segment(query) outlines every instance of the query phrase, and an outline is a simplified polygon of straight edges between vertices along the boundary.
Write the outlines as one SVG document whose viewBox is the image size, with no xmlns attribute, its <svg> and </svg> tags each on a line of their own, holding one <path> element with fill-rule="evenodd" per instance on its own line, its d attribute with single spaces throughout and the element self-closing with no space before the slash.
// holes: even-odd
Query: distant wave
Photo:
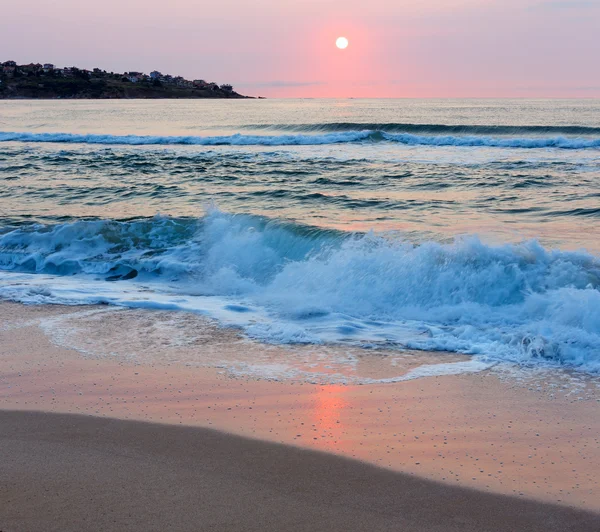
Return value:
<svg viewBox="0 0 600 532">
<path fill-rule="evenodd" d="M 228 136 L 214 136 L 210 137 L 192 136 L 166 136 L 106 135 L 58 133 L 26 133 L 0 132 L 0 142 L 14 141 L 36 143 L 74 143 L 120 145 L 200 145 L 213 146 L 222 145 L 245 146 L 257 145 L 274 146 L 299 145 L 319 145 L 362 141 L 367 140 L 373 135 L 370 131 L 355 131 L 344 133 L 336 133 L 321 135 L 291 135 L 269 136 L 235 134 Z"/>
<path fill-rule="evenodd" d="M 318 124 L 249 124 L 241 127 L 250 130 L 283 131 L 289 131 L 301 133 L 361 131 L 365 130 L 392 133 L 463 135 L 521 135 L 525 134 L 542 135 L 579 135 L 600 136 L 600 127 L 584 126 L 540 126 L 532 125 L 516 126 L 494 125 L 455 125 L 433 124 L 394 123 L 330 122 Z"/>
<path fill-rule="evenodd" d="M 445 245 L 430 240 L 416 246 L 397 237 L 327 231 L 257 216 L 228 214 L 213 209 L 200 219 L 153 218 L 123 222 L 109 220 L 84 221 L 46 226 L 32 223 L 0 234 L 0 296 L 30 303 L 105 304 L 186 310 L 234 309 L 239 315 L 239 324 L 252 336 L 270 342 L 355 342 L 405 346 L 416 349 L 454 351 L 478 355 L 488 359 L 538 365 L 559 365 L 600 373 L 600 259 L 586 253 L 547 250 L 534 241 L 513 245 L 489 246 L 472 236 Z M 17 281 L 1 271 L 35 274 Z M 202 306 L 208 296 L 210 307 Z"/>
<path fill-rule="evenodd" d="M 455 136 L 419 135 L 404 133 L 397 134 L 380 131 L 365 130 L 309 135 L 248 135 L 236 134 L 228 136 L 157 136 L 74 134 L 66 133 L 30 133 L 0 132 L 0 142 L 53 143 L 78 143 L 108 145 L 193 145 L 216 146 L 220 145 L 243 146 L 274 146 L 319 145 L 366 142 L 390 142 L 408 145 L 475 147 L 522 148 L 539 148 L 578 149 L 600 148 L 600 138 L 542 137 L 517 138 L 464 135 Z"/>
</svg>

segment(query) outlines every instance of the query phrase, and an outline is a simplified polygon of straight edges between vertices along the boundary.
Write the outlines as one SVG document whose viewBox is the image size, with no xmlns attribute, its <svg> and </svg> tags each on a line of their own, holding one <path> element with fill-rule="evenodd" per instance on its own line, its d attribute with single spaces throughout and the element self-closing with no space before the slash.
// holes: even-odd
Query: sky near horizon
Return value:
<svg viewBox="0 0 600 532">
<path fill-rule="evenodd" d="M 241 93 L 271 97 L 600 97 L 600 0 L 366 0 L 220 0 L 216 3 L 196 0 L 27 0 L 3 0 L 1 12 L 0 61 L 49 62 L 62 66 L 98 67 L 111 71 L 159 71 L 189 78 L 232 83 Z M 351 43 L 346 50 L 338 50 L 334 44 L 338 36 L 346 36 Z"/>
</svg>

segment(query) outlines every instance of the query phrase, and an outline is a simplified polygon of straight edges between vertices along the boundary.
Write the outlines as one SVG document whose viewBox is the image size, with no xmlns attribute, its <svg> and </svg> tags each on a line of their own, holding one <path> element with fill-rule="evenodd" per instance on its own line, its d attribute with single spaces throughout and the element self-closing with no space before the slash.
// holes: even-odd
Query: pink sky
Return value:
<svg viewBox="0 0 600 532">
<path fill-rule="evenodd" d="M 600 97 L 599 39 L 600 29 L 600 0 L 252 0 L 168 0 L 28 0 L 3 2 L 0 38 L 0 61 L 51 62 L 61 66 L 99 67 L 111 71 L 150 70 L 232 84 L 243 93 L 277 97 Z M 351 41 L 346 51 L 335 49 L 335 39 L 342 34 Z"/>
</svg>

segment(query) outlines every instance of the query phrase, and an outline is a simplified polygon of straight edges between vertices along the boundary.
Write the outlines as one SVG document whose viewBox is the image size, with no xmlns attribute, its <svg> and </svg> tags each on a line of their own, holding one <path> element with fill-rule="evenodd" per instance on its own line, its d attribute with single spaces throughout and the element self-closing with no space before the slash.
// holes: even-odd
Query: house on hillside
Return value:
<svg viewBox="0 0 600 532">
<path fill-rule="evenodd" d="M 191 81 L 187 80 L 181 76 L 178 76 L 173 79 L 173 81 L 178 87 L 185 88 L 193 88 L 193 84 Z"/>
<path fill-rule="evenodd" d="M 19 69 L 27 73 L 36 73 L 41 71 L 42 69 L 42 65 L 38 63 L 37 64 L 31 63 L 29 64 L 20 66 Z"/>
<path fill-rule="evenodd" d="M 6 75 L 10 76 L 14 75 L 17 66 L 15 61 L 7 61 L 3 63 L 2 64 L 2 72 Z"/>
<path fill-rule="evenodd" d="M 150 79 L 154 81 L 155 80 L 160 80 L 162 77 L 162 73 L 158 71 L 152 71 L 150 74 Z"/>
<path fill-rule="evenodd" d="M 142 73 L 138 72 L 130 72 L 126 74 L 127 79 L 131 82 L 133 83 L 137 83 L 143 80 L 144 76 Z"/>
<path fill-rule="evenodd" d="M 48 73 L 52 71 L 54 71 L 55 66 L 53 64 L 47 63 L 48 64 L 44 64 L 42 68 L 43 68 L 44 73 Z"/>
<path fill-rule="evenodd" d="M 197 88 L 204 88 L 208 85 L 206 81 L 201 79 L 197 80 L 195 80 L 193 81 L 193 85 Z"/>
</svg>

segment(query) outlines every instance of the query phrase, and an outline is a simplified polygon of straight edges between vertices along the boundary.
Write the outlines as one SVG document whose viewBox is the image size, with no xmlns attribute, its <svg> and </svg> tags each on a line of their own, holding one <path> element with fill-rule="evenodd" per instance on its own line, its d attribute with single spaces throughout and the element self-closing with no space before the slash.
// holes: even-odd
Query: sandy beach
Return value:
<svg viewBox="0 0 600 532">
<path fill-rule="evenodd" d="M 219 329 L 207 322 L 202 339 L 191 345 L 162 345 L 164 362 L 152 358 L 150 346 L 160 344 L 151 326 L 138 339 L 126 324 L 139 326 L 140 312 L 148 321 L 156 318 L 155 311 L 119 311 L 91 324 L 84 321 L 101 307 L 26 306 L 4 302 L 0 306 L 0 405 L 1 443 L 0 528 L 3 532 L 38 530 L 459 530 L 599 530 L 600 518 L 598 385 L 595 380 L 565 373 L 553 378 L 492 370 L 473 374 L 430 377 L 389 384 L 339 384 L 311 383 L 302 378 L 273 380 L 213 366 L 218 351 L 224 360 L 243 357 L 244 349 L 269 351 L 268 363 L 287 356 L 299 361 L 307 353 L 248 342 L 231 329 Z M 385 371 L 379 356 L 361 359 L 360 374 L 373 376 Z M 186 351 L 207 356 L 208 365 L 190 364 Z M 423 354 L 421 364 L 445 363 L 445 355 Z M 420 362 L 416 354 L 409 363 L 395 365 L 395 372 L 410 371 Z M 110 355 L 88 346 L 101 344 L 111 337 Z M 83 336 L 89 343 L 85 351 L 78 342 Z M 118 338 L 122 331 L 136 346 Z"/>
<path fill-rule="evenodd" d="M 150 531 L 173 530 L 304 530 L 517 531 L 597 531 L 600 517 L 584 511 L 447 486 L 322 453 L 238 437 L 206 429 L 160 425 L 80 416 L 2 411 L 0 415 L 2 459 L 0 467 L 3 480 L 0 491 L 2 531 L 129 530 Z"/>
<path fill-rule="evenodd" d="M 0 53 L 0 532 L 600 532 L 600 70 L 596 68 L 600 0 L 478 0 L 406 2 L 231 0 L 221 2 L 124 0 L 98 2 L 33 0 L 3 3 Z"/>
</svg>

